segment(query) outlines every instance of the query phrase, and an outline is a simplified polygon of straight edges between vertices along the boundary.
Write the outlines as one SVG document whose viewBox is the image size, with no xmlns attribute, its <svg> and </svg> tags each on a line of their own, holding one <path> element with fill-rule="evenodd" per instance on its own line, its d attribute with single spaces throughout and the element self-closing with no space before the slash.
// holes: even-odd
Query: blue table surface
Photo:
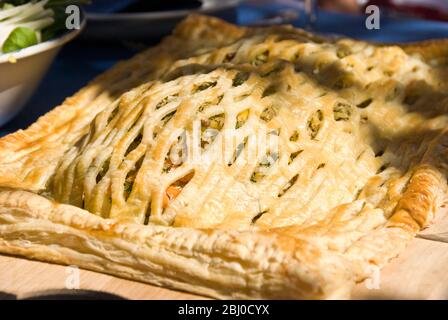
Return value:
<svg viewBox="0 0 448 320">
<path fill-rule="evenodd" d="M 134 55 L 137 51 L 124 44 L 99 44 L 90 43 L 77 39 L 63 48 L 33 96 L 21 112 L 12 120 L 0 129 L 0 136 L 15 131 L 20 128 L 25 128 L 35 121 L 38 117 L 58 105 L 67 97 L 73 94 L 85 85 L 95 76 L 109 68 L 118 61 L 129 58 Z M 382 42 L 405 42 L 439 38 L 448 38 L 448 23 L 408 19 L 381 18 L 381 30 L 368 30 L 365 26 L 365 16 L 356 16 L 320 11 L 316 27 L 316 31 L 324 33 L 335 33 L 361 39 Z M 277 11 L 286 9 L 284 5 L 274 3 L 261 5 L 241 4 L 237 9 L 238 24 L 248 24 L 273 15 Z M 301 27 L 300 21 L 295 21 L 293 25 Z"/>
</svg>

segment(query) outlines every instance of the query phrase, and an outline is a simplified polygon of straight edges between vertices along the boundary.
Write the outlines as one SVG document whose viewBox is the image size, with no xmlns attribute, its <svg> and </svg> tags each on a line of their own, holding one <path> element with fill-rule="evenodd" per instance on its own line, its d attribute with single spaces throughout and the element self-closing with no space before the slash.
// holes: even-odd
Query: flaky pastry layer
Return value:
<svg viewBox="0 0 448 320">
<path fill-rule="evenodd" d="M 448 52 L 445 40 L 401 46 L 381 46 L 348 39 L 329 40 L 286 26 L 253 29 L 233 26 L 215 18 L 191 16 L 179 25 L 173 34 L 157 46 L 113 67 L 30 127 L 0 139 L 0 251 L 46 261 L 67 264 L 218 298 L 348 298 L 353 285 L 368 276 L 372 266 L 381 267 L 401 252 L 417 233 L 431 222 L 446 194 L 448 85 Z M 209 156 L 219 153 L 218 141 L 235 138 L 235 148 L 226 153 L 223 161 L 195 162 L 188 157 L 178 165 L 166 156 L 183 142 L 190 154 L 196 149 Z M 262 132 L 277 144 L 277 149 L 257 140 L 257 132 Z M 195 131 L 195 119 L 206 129 Z"/>
</svg>

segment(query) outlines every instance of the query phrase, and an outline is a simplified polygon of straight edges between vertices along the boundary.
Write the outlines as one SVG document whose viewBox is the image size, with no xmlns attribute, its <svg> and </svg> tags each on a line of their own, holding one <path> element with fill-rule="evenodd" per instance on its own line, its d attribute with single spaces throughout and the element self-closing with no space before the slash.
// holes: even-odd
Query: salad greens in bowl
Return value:
<svg viewBox="0 0 448 320">
<path fill-rule="evenodd" d="M 28 101 L 59 51 L 65 43 L 73 39 L 81 30 L 85 24 L 84 14 L 80 8 L 79 25 L 68 31 L 66 23 L 70 18 L 71 10 L 66 10 L 68 6 L 83 4 L 87 2 L 83 0 L 0 0 L 0 126 L 12 118 Z"/>
<path fill-rule="evenodd" d="M 0 53 L 6 53 L 25 48 L 50 39 L 54 37 L 59 33 L 66 31 L 66 21 L 67 17 L 66 8 L 70 5 L 79 5 L 87 2 L 82 0 L 75 1 L 65 0 L 36 0 L 32 1 L 20 0 L 0 0 Z"/>
</svg>

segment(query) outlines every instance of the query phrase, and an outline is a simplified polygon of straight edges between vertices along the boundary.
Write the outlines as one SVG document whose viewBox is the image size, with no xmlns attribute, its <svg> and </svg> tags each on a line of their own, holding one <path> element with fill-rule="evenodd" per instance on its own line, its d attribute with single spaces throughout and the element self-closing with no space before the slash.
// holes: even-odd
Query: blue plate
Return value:
<svg viewBox="0 0 448 320">
<path fill-rule="evenodd" d="M 180 6 L 180 8 L 175 10 L 154 11 L 142 12 L 126 12 L 126 8 L 137 1 L 133 0 L 123 0 L 119 1 L 101 0 L 96 0 L 87 9 L 88 24 L 86 29 L 82 36 L 86 39 L 93 40 L 105 40 L 109 41 L 124 40 L 146 40 L 163 36 L 169 33 L 178 22 L 190 14 L 195 13 L 205 14 L 217 16 L 232 22 L 236 22 L 236 7 L 242 0 L 201 0 L 196 7 Z M 176 1 L 177 5 L 181 1 Z"/>
<path fill-rule="evenodd" d="M 86 11 L 90 13 L 101 14 L 109 14 L 117 12 L 124 9 L 128 6 L 136 2 L 138 0 L 92 0 L 90 4 L 86 7 Z"/>
</svg>

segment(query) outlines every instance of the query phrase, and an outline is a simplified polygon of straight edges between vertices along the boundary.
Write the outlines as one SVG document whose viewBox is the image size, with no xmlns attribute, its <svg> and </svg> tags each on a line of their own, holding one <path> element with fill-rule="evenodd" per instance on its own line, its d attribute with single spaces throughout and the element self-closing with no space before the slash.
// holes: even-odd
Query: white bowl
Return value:
<svg viewBox="0 0 448 320">
<path fill-rule="evenodd" d="M 61 36 L 18 51 L 4 54 L 0 54 L 0 126 L 4 124 L 15 116 L 23 107 L 32 95 L 53 61 L 55 57 L 64 44 L 76 37 L 83 28 L 86 22 L 84 18 L 80 29 L 76 29 L 68 32 Z"/>
</svg>

